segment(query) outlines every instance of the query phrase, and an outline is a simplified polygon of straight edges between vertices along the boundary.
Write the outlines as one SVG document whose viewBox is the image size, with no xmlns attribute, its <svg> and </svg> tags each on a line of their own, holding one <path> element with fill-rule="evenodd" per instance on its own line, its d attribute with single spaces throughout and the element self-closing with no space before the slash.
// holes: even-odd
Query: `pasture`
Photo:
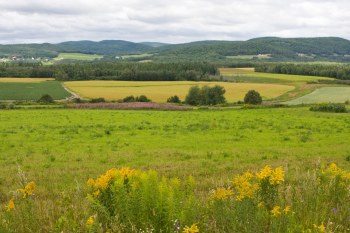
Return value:
<svg viewBox="0 0 350 233">
<path fill-rule="evenodd" d="M 139 81 L 75 81 L 73 82 L 65 82 L 64 85 L 74 92 L 85 98 L 97 98 L 102 97 L 108 100 L 116 100 L 121 99 L 127 96 L 134 95 L 134 96 L 145 95 L 153 101 L 158 102 L 165 102 L 170 96 L 177 95 L 184 101 L 190 87 L 195 86 L 195 85 L 202 86 L 206 85 L 210 86 L 217 85 L 223 86 L 226 90 L 226 99 L 230 102 L 243 100 L 244 96 L 248 91 L 253 89 L 259 91 L 265 100 L 275 98 L 284 94 L 285 93 L 294 89 L 294 87 L 289 85 L 252 83 L 240 83 L 218 82 L 201 82 L 179 81 L 149 81 L 145 82 Z"/>
<path fill-rule="evenodd" d="M 94 60 L 103 58 L 103 56 L 102 55 L 92 54 L 73 53 L 72 53 L 60 53 L 59 56 L 54 59 L 55 60 L 75 60 L 88 61 L 92 61 Z"/>
<path fill-rule="evenodd" d="M 0 78 L 0 100 L 38 100 L 42 95 L 47 94 L 51 96 L 56 100 L 63 99 L 72 95 L 64 89 L 61 82 L 53 81 L 44 81 L 41 79 L 33 79 L 33 82 L 28 82 L 26 78 L 17 79 L 13 79 L 12 83 L 12 79 L 3 79 L 6 82 L 2 82 Z"/>
<path fill-rule="evenodd" d="M 216 111 L 127 111 L 99 110 L 22 110 L 0 111 L 0 165 L 2 169 L 0 176 L 0 199 L 4 207 L 22 182 L 34 180 L 36 184 L 35 195 L 27 199 L 15 199 L 16 207 L 11 211 L 0 210 L 0 229 L 7 233 L 8 229 L 19 232 L 50 232 L 54 231 L 75 232 L 88 231 L 89 216 L 95 216 L 95 210 L 90 208 L 87 196 L 88 189 L 86 183 L 89 178 L 93 178 L 113 167 L 121 168 L 126 166 L 143 170 L 154 169 L 164 176 L 182 179 L 192 175 L 196 181 L 195 195 L 197 200 L 205 199 L 211 195 L 213 189 L 227 185 L 233 177 L 247 170 L 254 172 L 266 165 L 281 166 L 288 174 L 284 191 L 292 190 L 286 196 L 301 192 L 317 182 L 311 180 L 314 169 L 329 162 L 336 162 L 346 169 L 350 169 L 350 163 L 346 161 L 350 154 L 350 145 L 347 140 L 350 133 L 350 121 L 349 114 L 339 114 L 311 112 L 306 108 L 283 108 L 279 109 L 251 109 Z M 315 195 L 301 202 L 281 203 L 290 206 L 294 214 L 289 217 L 271 218 L 271 221 L 283 221 L 278 223 L 280 228 L 273 228 L 270 232 L 282 232 L 287 223 L 299 230 L 313 229 L 313 225 L 330 225 L 326 220 L 330 218 L 338 224 L 348 225 L 335 216 L 328 217 L 331 210 L 324 202 L 318 212 L 310 211 Z M 191 222 L 186 222 L 186 226 L 196 222 L 200 227 L 201 232 L 213 232 L 215 228 L 204 218 L 195 219 Z M 264 223 L 261 215 L 253 219 L 254 224 L 244 224 L 240 232 L 256 232 L 252 227 Z M 229 209 L 220 209 L 224 203 L 219 200 L 217 204 L 210 204 L 210 212 L 200 213 L 210 217 L 213 210 L 218 212 L 218 216 Z M 223 218 L 224 225 L 242 222 L 234 218 Z M 248 202 L 241 202 L 247 205 L 237 213 L 243 213 L 249 210 Z M 202 205 L 192 209 L 193 212 L 206 206 Z M 239 206 L 239 202 L 235 201 L 233 206 Z M 305 179 L 310 179 L 309 183 L 303 183 Z"/>
<path fill-rule="evenodd" d="M 346 101 L 350 100 L 350 87 L 323 87 L 316 90 L 311 93 L 293 100 L 287 102 L 287 104 L 293 105 L 304 104 L 326 103 L 343 103 Z"/>
</svg>

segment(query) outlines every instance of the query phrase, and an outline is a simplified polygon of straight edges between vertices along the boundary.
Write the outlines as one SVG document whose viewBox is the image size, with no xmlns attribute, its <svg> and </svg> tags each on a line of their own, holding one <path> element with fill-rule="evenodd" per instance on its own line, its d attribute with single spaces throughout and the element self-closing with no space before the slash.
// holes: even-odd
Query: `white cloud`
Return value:
<svg viewBox="0 0 350 233">
<path fill-rule="evenodd" d="M 1 0 L 0 5 L 0 43 L 58 42 L 68 40 L 79 40 L 86 39 L 90 40 L 119 39 L 135 41 L 158 41 L 174 43 L 185 42 L 197 40 L 243 40 L 263 36 L 302 37 L 325 36 L 338 36 L 350 39 L 350 2 L 343 0 L 298 0 L 290 1 L 268 0 L 179 0 L 175 1 L 165 0 L 106 0 L 102 1 L 90 0 L 13 0 L 9 1 Z"/>
</svg>

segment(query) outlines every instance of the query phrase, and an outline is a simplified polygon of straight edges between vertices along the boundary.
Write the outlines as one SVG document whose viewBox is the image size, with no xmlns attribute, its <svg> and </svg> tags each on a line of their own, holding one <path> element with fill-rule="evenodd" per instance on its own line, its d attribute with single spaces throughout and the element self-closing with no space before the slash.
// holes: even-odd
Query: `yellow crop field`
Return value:
<svg viewBox="0 0 350 233">
<path fill-rule="evenodd" d="M 256 72 L 255 73 L 254 68 L 220 68 L 220 74 L 224 76 L 240 76 L 255 77 L 264 79 L 271 79 L 287 81 L 292 82 L 304 82 L 322 80 L 332 80 L 332 78 L 323 77 L 315 76 L 292 75 L 282 74 L 278 74 L 266 73 Z"/>
<path fill-rule="evenodd" d="M 53 78 L 0 78 L 0 82 L 5 83 L 37 83 L 47 81 L 51 81 L 55 79 Z"/>
<path fill-rule="evenodd" d="M 65 86 L 82 97 L 85 98 L 97 98 L 102 97 L 108 100 L 116 100 L 121 99 L 127 96 L 134 95 L 134 96 L 145 95 L 152 100 L 156 102 L 165 102 L 170 96 L 177 95 L 183 100 L 186 96 L 190 87 L 198 85 L 198 86 L 202 86 L 206 85 L 211 86 L 218 85 L 223 86 L 226 90 L 226 97 L 228 101 L 234 101 L 243 100 L 244 96 L 248 91 L 253 89 L 258 91 L 262 95 L 264 99 L 271 99 L 280 96 L 289 91 L 293 90 L 295 86 L 276 84 L 246 83 L 213 82 L 202 82 L 180 81 L 150 81 L 146 82 L 138 81 L 74 81 L 72 82 L 64 82 Z"/>
</svg>

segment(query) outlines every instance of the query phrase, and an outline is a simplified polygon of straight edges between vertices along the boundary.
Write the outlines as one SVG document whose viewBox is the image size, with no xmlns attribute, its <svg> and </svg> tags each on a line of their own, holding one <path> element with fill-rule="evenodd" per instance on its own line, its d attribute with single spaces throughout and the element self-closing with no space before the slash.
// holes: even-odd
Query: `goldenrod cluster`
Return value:
<svg viewBox="0 0 350 233">
<path fill-rule="evenodd" d="M 6 211 L 9 212 L 14 209 L 15 209 L 15 205 L 13 197 L 9 202 L 7 206 L 5 206 Z"/>
<path fill-rule="evenodd" d="M 100 196 L 101 192 L 107 189 L 114 179 L 118 178 L 125 179 L 132 176 L 136 174 L 136 171 L 127 167 L 126 167 L 119 169 L 113 168 L 109 170 L 104 174 L 99 177 L 95 180 L 91 178 L 88 179 L 87 183 L 88 187 L 89 187 L 95 190 L 92 194 L 92 196 L 96 198 Z"/>
<path fill-rule="evenodd" d="M 282 213 L 286 215 L 291 211 L 291 210 L 290 206 L 286 206 L 283 210 L 280 206 L 274 206 L 271 211 L 272 216 L 277 217 L 281 215 Z"/>
<path fill-rule="evenodd" d="M 197 225 L 195 224 L 194 224 L 190 227 L 186 226 L 183 231 L 183 233 L 199 233 L 199 229 Z"/>
<path fill-rule="evenodd" d="M 94 218 L 94 216 L 90 216 L 87 220 L 86 222 L 86 226 L 89 227 L 93 226 L 95 221 Z"/>
<path fill-rule="evenodd" d="M 342 180 L 346 181 L 350 181 L 350 172 L 347 172 L 338 167 L 335 163 L 333 163 L 328 166 L 328 168 L 322 173 L 329 175 L 334 178 L 336 177 L 340 177 Z"/>
<path fill-rule="evenodd" d="M 228 188 L 218 188 L 212 192 L 210 196 L 211 199 L 216 200 L 223 200 L 227 199 L 234 194 L 232 190 Z"/>
<path fill-rule="evenodd" d="M 274 169 L 271 168 L 271 166 L 267 165 L 261 171 L 256 174 L 256 177 L 260 180 L 264 180 L 268 179 L 271 185 L 278 185 L 283 183 L 284 181 L 284 173 L 285 173 L 282 167 L 278 167 Z"/>
<path fill-rule="evenodd" d="M 242 175 L 236 176 L 233 180 L 232 182 L 237 193 L 236 200 L 240 201 L 244 199 L 245 198 L 252 198 L 255 194 L 259 188 L 258 184 L 255 184 L 251 182 L 254 178 L 254 176 L 252 173 L 248 172 L 247 172 Z"/>
<path fill-rule="evenodd" d="M 23 197 L 23 198 L 27 198 L 29 196 L 33 195 L 33 193 L 35 189 L 36 185 L 34 181 L 29 182 L 23 189 L 18 189 L 18 191 L 22 193 Z"/>
<path fill-rule="evenodd" d="M 313 224 L 314 228 L 315 229 L 320 232 L 326 232 L 326 228 L 324 224 L 322 222 L 322 224 L 318 226 L 319 225 Z"/>
</svg>

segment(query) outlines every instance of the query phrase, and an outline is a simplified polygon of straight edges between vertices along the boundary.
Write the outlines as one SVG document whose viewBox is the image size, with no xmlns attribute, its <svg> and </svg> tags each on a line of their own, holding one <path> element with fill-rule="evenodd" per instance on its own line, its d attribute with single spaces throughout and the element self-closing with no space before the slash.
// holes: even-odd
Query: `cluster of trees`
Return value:
<svg viewBox="0 0 350 233">
<path fill-rule="evenodd" d="M 0 64 L 0 77 L 53 77 L 60 81 L 89 80 L 113 80 L 148 81 L 169 81 L 188 80 L 192 81 L 209 80 L 219 73 L 215 65 L 203 62 L 204 63 L 133 63 L 116 62 L 112 63 L 93 63 L 71 64 L 65 64 L 49 66 L 44 66 L 39 63 L 29 64 L 7 64 L 9 63 Z"/>
<path fill-rule="evenodd" d="M 264 63 L 262 64 L 257 64 L 255 68 L 256 72 L 262 72 L 282 74 L 306 75 L 313 76 L 318 76 L 329 77 L 344 80 L 350 80 L 350 64 L 313 64 L 291 63 Z"/>
<path fill-rule="evenodd" d="M 196 106 L 201 105 L 213 105 L 222 104 L 226 102 L 225 96 L 224 95 L 226 91 L 225 91 L 224 87 L 216 85 L 215 87 L 204 86 L 201 88 L 197 86 L 195 86 L 191 87 L 187 96 L 186 95 L 185 103 L 187 104 Z"/>
</svg>

